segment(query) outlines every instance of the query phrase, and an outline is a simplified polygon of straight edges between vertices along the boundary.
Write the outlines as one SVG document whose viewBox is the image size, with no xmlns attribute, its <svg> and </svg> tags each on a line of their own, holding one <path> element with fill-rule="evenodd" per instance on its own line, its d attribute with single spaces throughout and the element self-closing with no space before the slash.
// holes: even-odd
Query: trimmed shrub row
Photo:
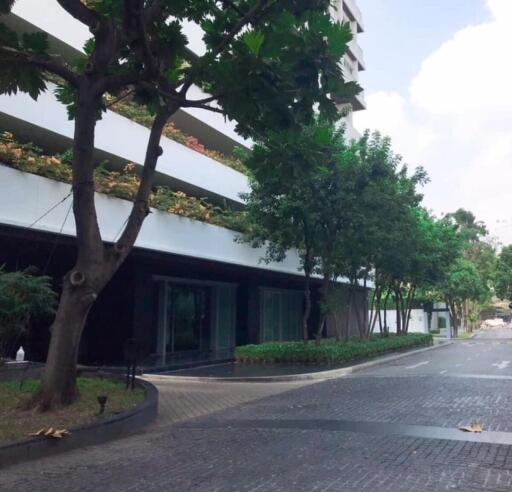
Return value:
<svg viewBox="0 0 512 492">
<path fill-rule="evenodd" d="M 373 335 L 366 339 L 353 338 L 346 342 L 337 342 L 333 340 L 324 340 L 319 346 L 313 342 L 306 344 L 302 341 L 292 342 L 273 342 L 256 345 L 241 346 L 236 348 L 235 354 L 236 362 L 247 363 L 340 363 L 370 357 L 387 352 L 413 347 L 432 345 L 433 338 L 431 334 L 417 334 L 400 335 L 392 335 L 385 336 Z"/>
</svg>

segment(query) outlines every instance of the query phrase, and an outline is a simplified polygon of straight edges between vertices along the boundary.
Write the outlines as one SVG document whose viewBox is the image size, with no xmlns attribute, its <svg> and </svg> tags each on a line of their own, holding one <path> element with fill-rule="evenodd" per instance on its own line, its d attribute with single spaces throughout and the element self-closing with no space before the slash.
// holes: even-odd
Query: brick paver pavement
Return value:
<svg viewBox="0 0 512 492">
<path fill-rule="evenodd" d="M 453 428 L 477 419 L 488 430 L 501 431 L 512 440 L 512 370 L 504 362 L 512 345 L 481 341 L 434 350 L 429 355 L 413 356 L 344 378 L 316 383 L 160 383 L 162 405 L 160 418 L 144 432 L 128 438 L 0 470 L 0 491 L 209 491 L 426 491 L 512 491 L 512 446 L 476 442 L 451 440 L 442 437 L 443 428 Z M 398 424 L 438 426 L 441 432 L 431 439 L 402 434 Z M 358 422 L 372 422 L 398 430 L 386 434 L 359 431 Z M 322 424 L 328 421 L 349 423 L 342 429 L 329 428 Z M 450 370 L 435 370 L 440 361 Z M 457 367 L 474 375 L 456 373 Z M 266 421 L 272 425 L 255 425 Z"/>
<path fill-rule="evenodd" d="M 168 426 L 169 424 L 208 414 L 240 405 L 240 404 L 257 400 L 311 384 L 311 382 L 289 382 L 272 384 L 266 383 L 221 383 L 213 382 L 209 383 L 199 382 L 169 382 L 161 377 L 148 375 L 144 378 L 157 386 L 159 391 L 159 417 L 153 426 Z"/>
</svg>

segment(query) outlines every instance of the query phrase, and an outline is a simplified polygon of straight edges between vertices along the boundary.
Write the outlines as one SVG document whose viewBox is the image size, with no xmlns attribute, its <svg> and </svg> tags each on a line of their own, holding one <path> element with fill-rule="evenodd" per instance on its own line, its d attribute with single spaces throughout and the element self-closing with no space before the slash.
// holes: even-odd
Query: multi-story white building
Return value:
<svg viewBox="0 0 512 492">
<path fill-rule="evenodd" d="M 264 252 L 233 240 L 237 233 L 225 228 L 155 209 L 147 218 L 132 254 L 99 298 L 91 313 L 84 334 L 80 358 L 85 363 L 111 364 L 123 361 L 123 343 L 133 336 L 139 342 L 146 366 L 163 367 L 190 360 L 217 360 L 231 358 L 235 345 L 279 339 L 298 339 L 301 335 L 302 298 L 302 275 L 298 255 L 292 250 L 283 262 L 266 264 L 259 261 Z M 58 280 L 73 265 L 75 228 L 70 208 L 70 184 L 20 170 L 0 161 L 0 263 L 12 270 L 32 265 Z M 164 136 L 162 142 L 163 153 L 158 162 L 156 184 L 235 208 L 244 207 L 240 194 L 249 191 L 247 176 L 202 152 Z M 32 142 L 49 154 L 69 149 L 72 144 L 73 122 L 68 120 L 65 107 L 57 101 L 51 86 L 35 101 L 26 94 L 0 95 L 0 131 L 8 131 L 20 142 Z M 90 36 L 86 28 L 67 14 L 54 0 L 17 0 L 11 14 L 1 19 L 17 31 L 43 31 L 48 34 L 52 51 L 66 57 L 80 56 L 84 43 Z M 95 159 L 108 161 L 107 167 L 120 170 L 129 162 L 141 167 L 149 132 L 147 128 L 110 109 L 97 124 Z M 176 128 L 197 139 L 207 148 L 229 155 L 235 146 L 250 147 L 251 143 L 236 134 L 233 124 L 218 114 L 192 108 L 179 110 L 173 121 Z M 130 202 L 98 192 L 96 202 L 102 238 L 108 243 L 115 240 L 130 210 Z M 362 54 L 355 37 L 344 62 L 346 78 L 357 79 L 357 72 L 363 68 Z M 353 0 L 344 0 L 338 14 L 351 21 L 355 35 L 362 30 L 361 15 Z M 30 341 L 29 354 L 41 358 L 48 338 L 48 327 L 44 327 Z M 201 52 L 201 34 L 191 24 L 187 32 L 194 50 Z M 362 95 L 347 102 L 355 110 L 364 109 Z M 363 290 L 354 302 L 365 303 L 365 294 Z"/>
<path fill-rule="evenodd" d="M 358 35 L 364 31 L 361 12 L 358 7 L 355 0 L 339 0 L 339 5 L 336 10 L 334 15 L 340 20 L 350 23 L 353 38 L 349 45 L 348 51 L 342 61 L 345 80 L 358 82 L 359 78 L 359 72 L 365 70 L 365 64 L 362 50 L 358 43 Z M 346 126 L 346 136 L 349 138 L 356 138 L 360 136 L 356 129 L 354 128 L 352 118 L 353 112 L 366 109 L 366 105 L 363 91 L 348 101 L 342 101 L 339 107 L 341 111 L 347 111 L 347 116 L 344 118 Z"/>
</svg>

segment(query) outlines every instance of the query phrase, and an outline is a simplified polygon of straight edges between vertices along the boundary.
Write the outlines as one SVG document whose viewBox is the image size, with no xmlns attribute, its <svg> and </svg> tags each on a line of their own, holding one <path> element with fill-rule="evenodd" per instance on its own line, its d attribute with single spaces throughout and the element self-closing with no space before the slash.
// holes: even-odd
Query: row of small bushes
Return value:
<svg viewBox="0 0 512 492">
<path fill-rule="evenodd" d="M 72 178 L 71 164 L 72 156 L 71 151 L 53 155 L 45 155 L 42 149 L 30 143 L 21 143 L 17 141 L 12 133 L 5 131 L 0 134 L 0 159 L 1 163 L 22 171 L 38 175 L 61 182 L 70 183 Z M 211 204 L 206 199 L 189 196 L 180 191 L 175 191 L 165 186 L 157 186 L 150 197 L 150 205 L 159 210 L 227 228 L 238 231 L 242 231 L 243 225 L 239 212 Z M 95 170 L 94 177 L 95 191 L 128 200 L 133 200 L 137 191 L 140 181 L 135 164 L 129 162 L 122 171 L 113 171 L 100 164 Z"/>
<path fill-rule="evenodd" d="M 301 341 L 293 342 L 273 342 L 256 345 L 241 346 L 236 348 L 235 354 L 236 362 L 247 363 L 340 363 L 370 357 L 387 352 L 413 347 L 432 345 L 433 338 L 431 334 L 419 334 L 415 333 L 401 336 L 393 335 L 384 336 L 378 335 L 372 335 L 367 339 L 353 338 L 346 342 L 337 342 L 333 340 L 324 340 L 319 346 L 313 342 L 305 343 Z"/>
</svg>

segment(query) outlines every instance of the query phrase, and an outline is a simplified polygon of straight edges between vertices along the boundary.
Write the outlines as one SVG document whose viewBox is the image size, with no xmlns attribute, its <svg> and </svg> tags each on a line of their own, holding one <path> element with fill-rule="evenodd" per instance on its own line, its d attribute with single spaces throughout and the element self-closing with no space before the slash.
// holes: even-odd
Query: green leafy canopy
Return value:
<svg viewBox="0 0 512 492">
<path fill-rule="evenodd" d="M 357 84 L 344 81 L 340 61 L 351 38 L 350 25 L 332 20 L 330 2 L 325 0 L 309 0 L 303 1 L 237 0 L 228 4 L 211 0 L 164 0 L 143 3 L 142 20 L 145 28 L 140 29 L 138 2 L 115 0 L 88 0 L 83 2 L 71 2 L 79 13 L 73 15 L 87 24 L 93 35 L 78 58 L 57 56 L 52 52 L 45 33 L 17 33 L 0 21 L 0 93 L 14 94 L 19 90 L 37 98 L 50 79 L 58 84 L 58 99 L 69 108 L 70 118 L 75 116 L 80 80 L 99 84 L 109 77 L 118 77 L 119 83 L 110 83 L 103 91 L 119 96 L 129 89 L 136 101 L 145 105 L 153 112 L 174 101 L 180 106 L 187 106 L 186 88 L 193 83 L 216 98 L 225 115 L 236 121 L 238 133 L 255 138 L 271 128 L 290 128 L 312 121 L 317 105 L 326 118 L 335 119 L 338 115 L 334 99 L 351 97 L 361 90 Z M 185 24 L 194 24 L 202 30 L 203 54 L 195 54 L 185 32 Z M 0 6 L 3 12 L 10 12 L 13 2 L 2 0 Z M 102 100 L 96 100 L 98 118 L 105 107 Z"/>
</svg>

